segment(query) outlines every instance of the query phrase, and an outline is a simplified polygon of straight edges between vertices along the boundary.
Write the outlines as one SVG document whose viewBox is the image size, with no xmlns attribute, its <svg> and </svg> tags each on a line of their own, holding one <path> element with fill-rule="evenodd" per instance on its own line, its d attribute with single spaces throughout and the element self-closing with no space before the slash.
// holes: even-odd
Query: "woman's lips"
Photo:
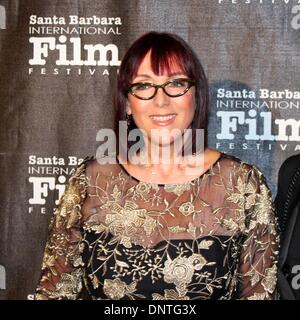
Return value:
<svg viewBox="0 0 300 320">
<path fill-rule="evenodd" d="M 176 114 L 169 114 L 171 115 L 161 116 L 150 116 L 150 118 L 155 125 L 160 126 L 167 126 L 174 122 L 176 117 Z"/>
</svg>

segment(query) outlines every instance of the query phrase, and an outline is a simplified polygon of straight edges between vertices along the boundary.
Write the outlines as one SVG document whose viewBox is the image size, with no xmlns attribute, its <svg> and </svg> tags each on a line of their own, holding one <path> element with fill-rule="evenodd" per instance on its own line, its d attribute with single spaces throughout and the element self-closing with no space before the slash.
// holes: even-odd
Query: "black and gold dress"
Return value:
<svg viewBox="0 0 300 320">
<path fill-rule="evenodd" d="M 271 195 L 264 178 L 257 168 L 229 155 L 222 153 L 220 157 L 204 174 L 189 182 L 174 184 L 159 184 L 143 182 L 131 176 L 120 163 L 110 164 L 100 164 L 94 159 L 86 159 L 76 170 L 69 182 L 51 221 L 50 232 L 43 259 L 42 274 L 36 293 L 36 299 L 174 299 L 178 300 L 199 299 L 273 299 L 276 282 L 278 246 L 278 238 Z"/>
</svg>

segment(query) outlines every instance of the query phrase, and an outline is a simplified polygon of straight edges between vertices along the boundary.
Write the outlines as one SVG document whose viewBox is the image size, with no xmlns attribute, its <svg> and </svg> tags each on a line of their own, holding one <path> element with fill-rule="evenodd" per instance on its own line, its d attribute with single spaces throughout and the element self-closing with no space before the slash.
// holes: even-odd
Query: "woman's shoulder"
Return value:
<svg viewBox="0 0 300 320">
<path fill-rule="evenodd" d="M 71 175 L 70 180 L 78 178 L 83 175 L 86 175 L 86 172 L 88 167 L 90 168 L 94 160 L 94 156 L 87 156 L 81 161 L 80 161 L 75 169 L 73 174 Z"/>
<path fill-rule="evenodd" d="M 261 168 L 256 164 L 248 162 L 236 156 L 222 152 L 221 151 L 220 164 L 222 170 L 223 176 L 228 179 L 231 179 L 238 182 L 239 179 L 245 183 L 250 183 L 254 185 L 266 186 L 269 189 L 268 181 Z"/>
<path fill-rule="evenodd" d="M 254 164 L 246 161 L 234 155 L 225 153 L 226 152 L 220 152 L 221 156 L 220 157 L 220 162 L 223 166 L 228 168 L 229 170 L 247 172 L 254 171 L 259 173 L 262 174 L 261 170 L 257 164 Z"/>
<path fill-rule="evenodd" d="M 116 173 L 119 169 L 118 163 L 116 157 L 112 157 L 100 158 L 96 156 L 92 155 L 93 156 L 86 156 L 78 166 L 76 169 L 76 173 L 74 174 L 78 175 L 83 174 L 88 177 L 102 176 L 103 177 L 108 175 L 112 173 Z"/>
<path fill-rule="evenodd" d="M 249 191 L 259 190 L 263 192 L 265 196 L 269 197 L 271 196 L 269 187 L 267 179 L 262 170 L 256 164 L 250 163 L 233 155 L 225 154 L 227 153 L 222 153 L 223 168 L 225 166 L 227 170 L 225 179 L 226 178 L 236 184 L 240 189 L 242 186 Z"/>
</svg>

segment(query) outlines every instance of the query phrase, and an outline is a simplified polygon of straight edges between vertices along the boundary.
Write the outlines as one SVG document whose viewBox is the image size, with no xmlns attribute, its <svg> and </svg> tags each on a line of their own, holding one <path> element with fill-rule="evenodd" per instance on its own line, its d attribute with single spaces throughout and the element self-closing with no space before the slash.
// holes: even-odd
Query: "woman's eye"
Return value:
<svg viewBox="0 0 300 320">
<path fill-rule="evenodd" d="M 172 80 L 171 86 L 178 87 L 184 87 L 186 85 L 186 81 L 184 80 L 174 80 L 173 82 Z"/>
<path fill-rule="evenodd" d="M 143 83 L 136 85 L 135 89 L 138 90 L 145 90 L 150 88 L 152 86 L 148 83 Z"/>
</svg>

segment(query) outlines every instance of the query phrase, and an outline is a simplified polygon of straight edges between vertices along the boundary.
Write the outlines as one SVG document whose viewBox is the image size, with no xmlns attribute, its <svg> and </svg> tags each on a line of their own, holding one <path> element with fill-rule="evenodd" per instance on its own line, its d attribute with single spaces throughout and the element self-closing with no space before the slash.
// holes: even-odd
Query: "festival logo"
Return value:
<svg viewBox="0 0 300 320">
<path fill-rule="evenodd" d="M 77 15 L 59 16 L 43 17 L 32 14 L 29 18 L 29 42 L 32 48 L 32 55 L 28 62 L 29 63 L 28 74 L 52 74 L 57 76 L 61 74 L 68 75 L 79 75 L 87 73 L 92 76 L 98 73 L 105 75 L 109 75 L 113 70 L 116 71 L 121 62 L 119 59 L 119 47 L 110 39 L 118 37 L 121 33 L 120 29 L 122 22 L 120 17 L 99 17 L 94 15 L 91 17 L 80 17 Z M 106 38 L 106 35 L 109 40 L 101 40 Z"/>
<path fill-rule="evenodd" d="M 74 156 L 70 156 L 66 158 L 60 158 L 55 156 L 49 157 L 42 157 L 34 155 L 30 155 L 28 159 L 28 175 L 29 173 L 28 181 L 31 187 L 28 189 L 32 190 L 31 196 L 28 201 L 29 206 L 28 211 L 29 213 L 33 213 L 37 212 L 41 214 L 48 214 L 47 209 L 55 207 L 58 203 L 65 189 L 65 185 L 79 163 L 83 160 Z"/>
<path fill-rule="evenodd" d="M 259 88 L 256 90 L 250 90 L 237 83 L 233 83 L 230 88 L 220 87 L 214 89 L 213 106 L 215 110 L 217 126 L 215 126 L 218 131 L 215 136 L 216 140 L 216 148 L 224 150 L 231 150 L 235 149 L 244 150 L 263 150 L 267 152 L 271 151 L 275 144 L 277 149 L 284 151 L 296 152 L 300 150 L 300 120 L 295 117 L 300 107 L 300 91 L 293 91 L 289 89 L 283 89 L 279 91 L 272 90 L 265 88 Z"/>
</svg>

